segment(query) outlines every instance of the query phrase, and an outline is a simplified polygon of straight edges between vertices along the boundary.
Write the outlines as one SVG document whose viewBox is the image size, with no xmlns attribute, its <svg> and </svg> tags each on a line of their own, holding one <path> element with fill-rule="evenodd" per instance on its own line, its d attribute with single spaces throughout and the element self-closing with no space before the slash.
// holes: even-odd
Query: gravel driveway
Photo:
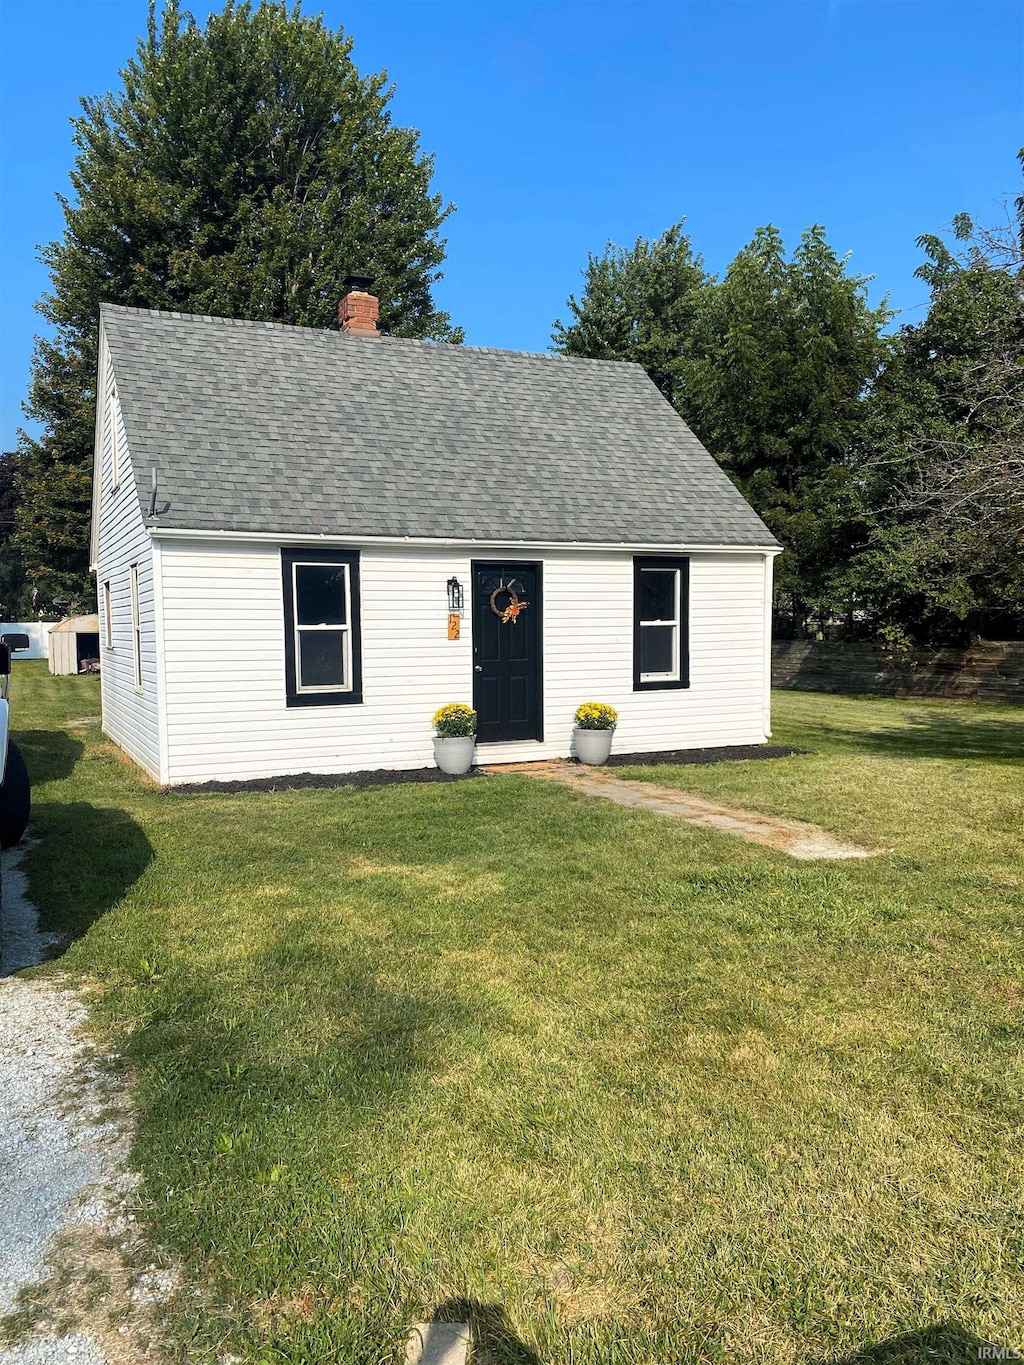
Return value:
<svg viewBox="0 0 1024 1365">
<path fill-rule="evenodd" d="M 136 1180 L 125 1168 L 130 1131 L 123 1093 L 98 1063 L 83 1035 L 85 1010 L 78 997 L 59 980 L 25 980 L 6 975 L 0 983 L 0 1318 L 26 1306 L 18 1294 L 27 1288 L 36 1307 L 34 1319 L 14 1345 L 0 1346 L 2 1365 L 122 1365 L 141 1358 L 131 1328 L 113 1325 L 120 1309 L 140 1298 L 125 1269 L 125 1249 L 136 1250 L 131 1215 L 125 1210 Z M 34 913 L 25 898 L 17 853 L 4 854 L 4 890 L 5 958 L 7 971 L 37 961 L 47 945 L 36 929 Z M 81 1286 L 99 1282 L 109 1291 L 81 1312 Z"/>
</svg>

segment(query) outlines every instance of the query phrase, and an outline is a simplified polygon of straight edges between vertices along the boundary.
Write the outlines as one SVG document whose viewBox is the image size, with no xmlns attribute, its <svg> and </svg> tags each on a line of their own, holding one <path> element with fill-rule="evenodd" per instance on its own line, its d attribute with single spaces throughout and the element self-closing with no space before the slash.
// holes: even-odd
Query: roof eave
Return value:
<svg viewBox="0 0 1024 1365">
<path fill-rule="evenodd" d="M 398 536 L 386 536 L 363 534 L 297 533 L 286 530 L 259 531 L 226 529 L 169 527 L 148 523 L 150 534 L 157 540 L 196 540 L 305 545 L 354 545 L 411 546 L 429 548 L 491 549 L 498 547 L 538 550 L 608 550 L 639 553 L 678 552 L 755 552 L 773 555 L 781 553 L 783 546 L 763 541 L 663 541 L 555 540 L 542 538 L 490 537 L 485 538 Z"/>
</svg>

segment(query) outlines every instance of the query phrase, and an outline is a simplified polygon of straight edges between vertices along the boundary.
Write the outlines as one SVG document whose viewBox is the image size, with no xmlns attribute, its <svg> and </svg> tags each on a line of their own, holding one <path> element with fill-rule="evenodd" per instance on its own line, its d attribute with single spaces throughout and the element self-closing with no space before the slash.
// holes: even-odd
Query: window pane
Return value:
<svg viewBox="0 0 1024 1365">
<path fill-rule="evenodd" d="M 640 635 L 640 673 L 674 673 L 674 635 L 676 626 L 641 626 Z"/>
<path fill-rule="evenodd" d="M 295 569 L 296 595 L 295 609 L 297 622 L 301 625 L 342 625 L 347 623 L 345 590 L 346 576 L 346 565 L 297 565 Z"/>
<path fill-rule="evenodd" d="M 652 621 L 656 620 L 671 621 L 676 619 L 676 570 L 652 570 L 642 569 L 640 575 L 640 591 L 639 614 L 641 621 Z"/>
<path fill-rule="evenodd" d="M 344 631 L 299 631 L 299 686 L 304 688 L 317 687 L 341 687 L 345 686 L 344 665 Z"/>
</svg>

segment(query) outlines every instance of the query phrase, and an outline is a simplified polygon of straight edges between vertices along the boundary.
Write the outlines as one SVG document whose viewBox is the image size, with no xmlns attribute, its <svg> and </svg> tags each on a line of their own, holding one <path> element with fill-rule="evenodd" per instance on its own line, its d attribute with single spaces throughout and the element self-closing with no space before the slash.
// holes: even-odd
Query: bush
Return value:
<svg viewBox="0 0 1024 1365">
<path fill-rule="evenodd" d="M 575 724 L 579 729 L 601 730 L 614 729 L 617 723 L 618 716 L 616 710 L 608 704 L 593 702 L 588 702 L 580 705 L 575 714 Z"/>
<path fill-rule="evenodd" d="M 477 713 L 468 705 L 457 703 L 450 703 L 440 708 L 433 717 L 434 732 L 438 737 L 447 738 L 472 736 L 476 733 Z"/>
</svg>

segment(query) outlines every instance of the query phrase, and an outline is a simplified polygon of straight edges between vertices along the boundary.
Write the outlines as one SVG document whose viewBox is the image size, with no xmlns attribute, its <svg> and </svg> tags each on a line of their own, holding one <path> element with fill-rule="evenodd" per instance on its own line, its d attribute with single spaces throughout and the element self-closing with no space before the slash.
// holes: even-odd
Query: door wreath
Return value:
<svg viewBox="0 0 1024 1365">
<path fill-rule="evenodd" d="M 498 616 L 503 624 L 516 624 L 519 614 L 529 606 L 528 602 L 521 599 L 513 586 L 502 582 L 491 594 L 489 599 L 492 612 Z M 509 604 L 503 609 L 498 607 L 496 599 L 501 592 L 507 593 L 510 599 Z"/>
</svg>

